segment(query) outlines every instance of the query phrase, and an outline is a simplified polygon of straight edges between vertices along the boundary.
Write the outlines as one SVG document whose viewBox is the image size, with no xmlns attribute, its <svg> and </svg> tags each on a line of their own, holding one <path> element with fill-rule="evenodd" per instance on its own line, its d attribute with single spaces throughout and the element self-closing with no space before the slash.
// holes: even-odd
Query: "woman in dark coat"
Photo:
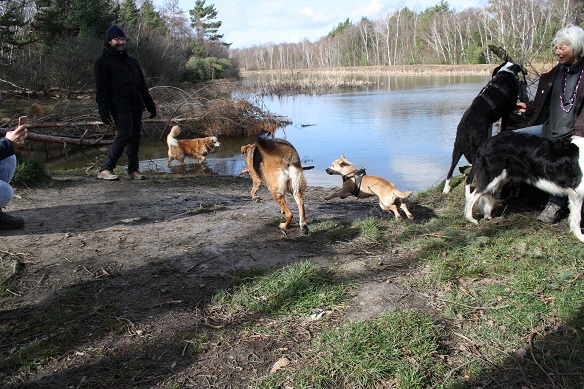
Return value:
<svg viewBox="0 0 584 389">
<path fill-rule="evenodd" d="M 550 71 L 541 75 L 533 102 L 526 114 L 528 121 L 528 127 L 516 131 L 529 133 L 548 138 L 554 138 L 568 136 L 584 136 L 584 84 L 583 80 L 584 68 L 584 31 L 580 26 L 568 25 L 557 32 L 552 43 L 558 62 Z M 566 214 L 567 199 L 563 197 L 551 196 L 542 213 L 538 216 L 538 220 L 547 223 L 554 223 L 562 219 Z M 525 110 L 525 104 L 519 103 L 521 110 Z"/>
</svg>

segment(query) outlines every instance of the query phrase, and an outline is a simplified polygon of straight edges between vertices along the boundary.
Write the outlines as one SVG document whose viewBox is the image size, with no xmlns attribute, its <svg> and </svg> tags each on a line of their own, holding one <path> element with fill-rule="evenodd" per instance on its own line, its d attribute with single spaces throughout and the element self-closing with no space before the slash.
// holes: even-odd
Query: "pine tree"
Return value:
<svg viewBox="0 0 584 389">
<path fill-rule="evenodd" d="M 68 1 L 56 0 L 36 0 L 37 14 L 32 26 L 40 40 L 48 46 L 51 46 L 54 39 L 59 36 L 67 36 L 71 37 L 82 36 L 90 37 L 102 35 L 108 27 L 118 18 L 119 12 L 119 5 L 113 0 L 72 0 Z"/>
<path fill-rule="evenodd" d="M 142 19 L 146 24 L 146 25 L 159 31 L 162 33 L 165 33 L 165 25 L 159 12 L 155 10 L 154 6 L 151 0 L 144 0 L 144 1 L 140 9 L 140 15 Z"/>
<path fill-rule="evenodd" d="M 191 26 L 195 31 L 197 40 L 219 41 L 223 38 L 223 34 L 218 34 L 218 29 L 222 26 L 222 21 L 216 21 L 217 13 L 213 4 L 205 7 L 205 0 L 196 0 L 195 7 L 191 10 L 189 12 L 191 19 Z"/>
<path fill-rule="evenodd" d="M 23 11 L 25 5 L 23 0 L 18 1 L 8 1 L 0 3 L 0 51 L 3 55 L 5 49 L 11 47 L 20 45 L 24 43 L 18 36 L 18 30 L 25 26 Z"/>
<path fill-rule="evenodd" d="M 135 27 L 138 23 L 140 15 L 139 9 L 136 5 L 135 0 L 123 0 L 120 5 L 120 10 L 121 20 L 125 22 L 130 26 Z"/>
</svg>

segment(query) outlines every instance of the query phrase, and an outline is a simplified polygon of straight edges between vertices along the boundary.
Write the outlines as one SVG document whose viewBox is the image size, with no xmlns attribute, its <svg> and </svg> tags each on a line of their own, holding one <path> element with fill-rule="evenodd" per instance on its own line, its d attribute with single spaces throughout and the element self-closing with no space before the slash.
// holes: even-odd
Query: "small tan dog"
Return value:
<svg viewBox="0 0 584 389">
<path fill-rule="evenodd" d="M 397 220 L 403 220 L 397 208 L 401 208 L 409 219 L 414 220 L 413 216 L 409 211 L 406 205 L 402 200 L 410 196 L 413 191 L 401 192 L 391 183 L 381 177 L 366 175 L 364 169 L 358 170 L 353 164 L 346 160 L 344 154 L 339 159 L 334 161 L 330 167 L 325 170 L 329 175 L 341 175 L 343 179 L 343 186 L 341 191 L 334 193 L 324 198 L 327 200 L 338 197 L 343 199 L 350 195 L 360 198 L 365 198 L 375 196 L 379 197 L 379 204 L 382 210 L 387 211 L 392 210 Z"/>
<path fill-rule="evenodd" d="M 258 202 L 259 198 L 256 193 L 263 183 L 269 189 L 275 201 L 281 208 L 287 220 L 278 226 L 282 229 L 287 229 L 293 219 L 293 215 L 287 205 L 285 197 L 288 193 L 293 195 L 298 207 L 300 221 L 299 225 L 302 232 L 306 234 L 309 230 L 306 221 L 304 204 L 302 196 L 306 188 L 306 182 L 298 153 L 291 143 L 285 140 L 276 138 L 268 140 L 259 136 L 256 143 L 242 146 L 241 149 L 246 167 L 240 174 L 249 173 L 252 179 L 252 187 L 250 194 L 253 201 Z"/>
<path fill-rule="evenodd" d="M 168 156 L 167 167 L 174 160 L 179 161 L 183 166 L 185 157 L 189 157 L 193 159 L 197 159 L 199 162 L 203 162 L 208 154 L 213 153 L 220 144 L 216 136 L 210 136 L 202 138 L 179 140 L 175 138 L 181 133 L 179 126 L 173 126 L 168 135 L 167 134 Z"/>
</svg>

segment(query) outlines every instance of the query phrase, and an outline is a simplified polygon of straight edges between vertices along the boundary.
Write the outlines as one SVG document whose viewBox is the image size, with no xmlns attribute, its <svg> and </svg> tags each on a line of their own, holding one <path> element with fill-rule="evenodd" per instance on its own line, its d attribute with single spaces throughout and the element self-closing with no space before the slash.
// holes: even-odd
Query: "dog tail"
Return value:
<svg viewBox="0 0 584 389">
<path fill-rule="evenodd" d="M 394 193 L 400 198 L 402 199 L 407 198 L 414 192 L 412 191 L 410 191 L 402 192 L 396 189 Z"/>
<path fill-rule="evenodd" d="M 293 145 L 289 142 L 283 139 L 277 138 L 269 139 L 259 136 L 261 137 L 257 137 L 257 143 L 258 147 L 262 153 L 269 155 L 273 155 L 282 158 L 287 162 L 300 168 L 300 159 L 296 150 Z"/>
<path fill-rule="evenodd" d="M 178 142 L 176 138 L 180 133 L 181 131 L 179 126 L 173 126 L 167 136 L 167 144 L 170 145 L 174 146 L 178 146 Z"/>
</svg>

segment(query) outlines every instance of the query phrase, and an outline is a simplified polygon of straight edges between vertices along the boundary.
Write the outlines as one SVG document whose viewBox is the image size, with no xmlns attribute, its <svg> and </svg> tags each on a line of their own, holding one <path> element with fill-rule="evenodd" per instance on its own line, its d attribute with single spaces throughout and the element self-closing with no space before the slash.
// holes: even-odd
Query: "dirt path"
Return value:
<svg viewBox="0 0 584 389">
<path fill-rule="evenodd" d="M 39 387 L 77 387 L 85 382 L 96 382 L 114 366 L 123 366 L 124 375 L 113 380 L 128 386 L 161 387 L 170 382 L 195 387 L 245 387 L 251 378 L 265 375 L 288 344 L 268 344 L 261 336 L 217 344 L 215 348 L 194 353 L 176 341 L 176 334 L 193 331 L 206 323 L 202 313 L 211 296 L 226 286 L 232 271 L 254 267 L 275 268 L 306 259 L 324 267 L 337 269 L 342 276 L 357 281 L 356 298 L 339 317 L 339 321 L 374 317 L 390 307 L 403 306 L 427 307 L 425 298 L 404 288 L 400 281 L 414 266 L 406 252 L 382 252 L 354 242 L 325 244 L 316 232 L 303 236 L 294 220 L 292 229 L 285 235 L 278 230 L 278 208 L 264 188 L 260 192 L 263 202 L 256 204 L 249 199 L 250 179 L 234 177 L 206 177 L 155 175 L 144 181 L 105 182 L 88 176 L 56 177 L 45 188 L 21 190 L 5 210 L 26 220 L 25 230 L 1 231 L 0 278 L 6 289 L 0 301 L 0 330 L 21 332 L 38 326 L 53 312 L 55 322 L 70 316 L 68 312 L 59 313 L 60 303 L 70 298 L 78 299 L 79 313 L 60 327 L 76 340 L 55 359 L 27 376 L 0 375 L 0 382 L 12 388 L 17 383 Z M 313 220 L 349 220 L 373 216 L 387 219 L 374 200 L 337 199 L 328 202 L 323 199 L 332 189 L 309 187 L 305 197 L 309 226 Z M 124 324 L 125 331 L 109 333 L 103 329 L 105 319 Z M 4 359 L 20 346 L 4 339 L 0 350 Z M 309 339 L 289 339 L 291 343 Z M 416 214 L 416 204 L 409 208 Z M 291 208 L 296 215 L 295 204 Z"/>
</svg>

